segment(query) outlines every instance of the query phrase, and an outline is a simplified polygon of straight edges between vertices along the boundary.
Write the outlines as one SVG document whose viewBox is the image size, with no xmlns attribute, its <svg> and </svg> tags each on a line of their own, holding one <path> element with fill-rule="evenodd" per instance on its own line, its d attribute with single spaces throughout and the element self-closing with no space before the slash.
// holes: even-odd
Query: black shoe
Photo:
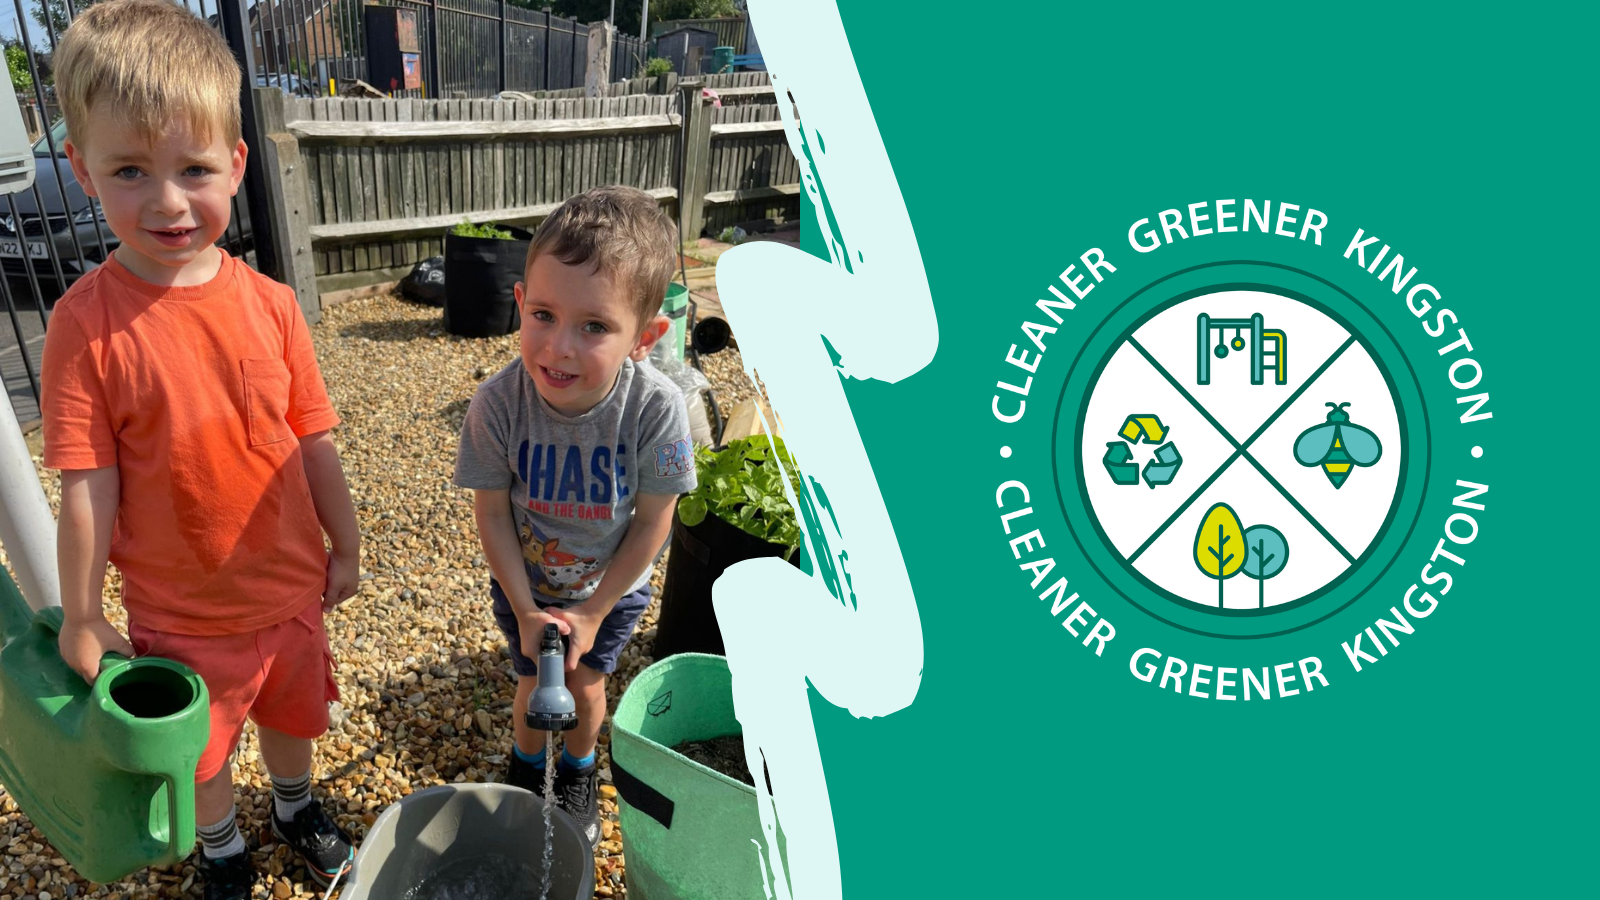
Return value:
<svg viewBox="0 0 1600 900">
<path fill-rule="evenodd" d="M 288 822 L 279 819 L 275 807 L 272 813 L 272 830 L 279 840 L 291 847 L 302 859 L 312 880 L 324 889 L 353 857 L 354 851 L 351 837 L 330 818 L 314 798 Z"/>
<path fill-rule="evenodd" d="M 546 775 L 546 767 L 535 767 L 512 752 L 506 779 L 507 784 L 516 787 L 522 788 L 542 797 Z"/>
<path fill-rule="evenodd" d="M 598 768 L 595 763 L 580 769 L 558 764 L 555 783 L 555 794 L 557 806 L 573 818 L 592 850 L 599 842 L 600 832 L 597 783 L 598 779 Z"/>
<path fill-rule="evenodd" d="M 202 853 L 199 868 L 204 881 L 203 900 L 250 900 L 256 875 L 248 850 L 236 855 L 219 859 L 211 859 Z"/>
</svg>

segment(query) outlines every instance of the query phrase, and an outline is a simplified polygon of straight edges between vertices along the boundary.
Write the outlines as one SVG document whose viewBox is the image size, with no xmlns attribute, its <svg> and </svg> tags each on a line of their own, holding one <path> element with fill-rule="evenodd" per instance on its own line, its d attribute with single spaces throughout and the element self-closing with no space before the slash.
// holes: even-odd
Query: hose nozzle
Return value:
<svg viewBox="0 0 1600 900">
<path fill-rule="evenodd" d="M 574 698 L 564 684 L 565 649 L 563 639 L 556 624 L 547 624 L 542 635 L 540 653 L 537 661 L 538 685 L 530 698 L 526 718 L 527 727 L 544 731 L 566 731 L 577 726 Z"/>
</svg>

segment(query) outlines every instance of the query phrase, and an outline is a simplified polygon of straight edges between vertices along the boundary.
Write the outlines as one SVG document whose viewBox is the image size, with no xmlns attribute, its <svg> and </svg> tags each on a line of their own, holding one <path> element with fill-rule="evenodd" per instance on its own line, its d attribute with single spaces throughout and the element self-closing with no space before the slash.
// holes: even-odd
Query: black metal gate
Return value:
<svg viewBox="0 0 1600 900">
<path fill-rule="evenodd" d="M 38 423 L 39 369 L 44 333 L 54 303 L 74 281 L 104 261 L 119 242 L 106 225 L 97 201 L 86 196 L 75 180 L 63 149 L 65 136 L 49 68 L 64 29 L 87 3 L 71 0 L 13 0 L 16 34 L 5 41 L 12 82 L 32 143 L 37 178 L 29 189 L 0 198 L 0 295 L 9 328 L 0 325 L 0 380 L 25 431 Z M 234 199 L 232 219 L 218 245 L 270 275 L 274 266 L 269 229 L 250 222 L 266 210 L 258 154 L 250 154 L 246 181 Z M 249 40 L 251 15 L 243 0 L 179 0 L 194 14 L 204 17 L 227 36 L 246 73 L 256 73 Z M 241 90 L 246 144 L 255 147 L 255 120 L 248 90 Z M 265 80 L 258 74 L 245 85 Z"/>
</svg>

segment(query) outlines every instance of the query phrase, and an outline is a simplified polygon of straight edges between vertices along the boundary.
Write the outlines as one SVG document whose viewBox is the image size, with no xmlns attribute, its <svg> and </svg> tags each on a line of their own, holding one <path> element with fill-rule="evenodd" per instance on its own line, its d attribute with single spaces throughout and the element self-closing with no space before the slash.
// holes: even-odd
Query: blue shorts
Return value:
<svg viewBox="0 0 1600 900">
<path fill-rule="evenodd" d="M 648 584 L 639 590 L 622 597 L 598 627 L 593 646 L 578 661 L 601 674 L 610 674 L 616 669 L 622 650 L 632 633 L 639 618 L 651 602 L 652 592 Z M 508 641 L 514 670 L 518 676 L 531 677 L 537 675 L 537 663 L 521 653 L 519 622 L 502 588 L 495 580 L 491 578 L 491 594 L 496 622 Z M 535 602 L 541 610 L 551 607 L 535 598 Z"/>
</svg>

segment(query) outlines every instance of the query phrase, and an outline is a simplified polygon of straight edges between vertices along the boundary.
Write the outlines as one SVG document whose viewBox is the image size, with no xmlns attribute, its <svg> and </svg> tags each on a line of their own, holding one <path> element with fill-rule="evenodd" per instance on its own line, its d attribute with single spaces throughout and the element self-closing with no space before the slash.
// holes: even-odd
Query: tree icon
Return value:
<svg viewBox="0 0 1600 900">
<path fill-rule="evenodd" d="M 1276 529 L 1267 525 L 1256 525 L 1246 530 L 1243 535 L 1246 552 L 1243 568 L 1244 574 L 1259 581 L 1259 606 L 1264 608 L 1264 582 L 1282 571 L 1288 559 L 1288 549 L 1285 537 Z"/>
<path fill-rule="evenodd" d="M 1197 534 L 1194 555 L 1195 563 L 1205 574 L 1218 580 L 1218 607 L 1223 607 L 1223 582 L 1238 573 L 1244 562 L 1244 540 L 1241 523 L 1234 511 L 1225 503 L 1216 503 L 1207 511 Z"/>
</svg>

